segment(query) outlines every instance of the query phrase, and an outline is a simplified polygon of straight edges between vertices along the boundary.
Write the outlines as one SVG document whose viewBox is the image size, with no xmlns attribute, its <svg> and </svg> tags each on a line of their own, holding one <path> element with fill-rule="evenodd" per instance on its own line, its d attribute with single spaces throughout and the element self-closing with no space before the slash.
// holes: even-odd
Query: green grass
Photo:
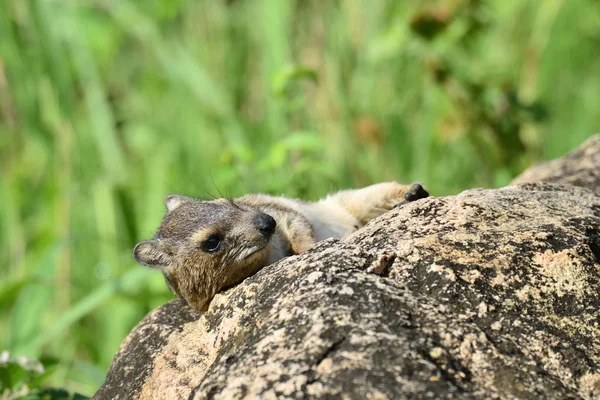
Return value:
<svg viewBox="0 0 600 400">
<path fill-rule="evenodd" d="M 600 129 L 600 3 L 592 0 L 501 1 L 451 0 L 433 3 L 396 1 L 160 0 L 0 0 L 0 349 L 35 357 L 59 359 L 51 384 L 90 395 L 97 389 L 121 341 L 142 316 L 171 297 L 159 273 L 144 269 L 133 262 L 130 251 L 137 241 L 151 237 L 163 214 L 163 196 L 174 192 L 202 197 L 233 196 L 256 191 L 315 199 L 333 190 L 387 180 L 422 181 L 434 195 L 452 194 L 468 188 L 502 186 L 531 163 L 563 155 Z"/>
</svg>

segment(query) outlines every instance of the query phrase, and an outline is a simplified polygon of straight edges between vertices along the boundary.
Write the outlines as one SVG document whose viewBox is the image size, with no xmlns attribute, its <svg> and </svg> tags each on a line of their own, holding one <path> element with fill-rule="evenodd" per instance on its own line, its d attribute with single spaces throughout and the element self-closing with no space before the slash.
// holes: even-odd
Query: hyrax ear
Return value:
<svg viewBox="0 0 600 400">
<path fill-rule="evenodd" d="M 170 257 L 161 245 L 157 239 L 139 242 L 135 247 L 133 251 L 134 257 L 138 263 L 151 268 L 156 268 L 167 267 L 170 263 Z"/>
<path fill-rule="evenodd" d="M 183 204 L 191 201 L 193 200 L 189 198 L 184 196 L 178 195 L 173 195 L 168 195 L 165 199 L 165 205 L 167 209 L 167 212 L 170 213 Z"/>
</svg>

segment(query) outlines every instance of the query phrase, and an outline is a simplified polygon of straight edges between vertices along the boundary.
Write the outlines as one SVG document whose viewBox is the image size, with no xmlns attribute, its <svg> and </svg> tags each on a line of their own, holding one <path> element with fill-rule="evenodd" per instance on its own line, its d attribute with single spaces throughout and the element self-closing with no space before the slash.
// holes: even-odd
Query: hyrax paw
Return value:
<svg viewBox="0 0 600 400">
<path fill-rule="evenodd" d="M 407 191 L 404 197 L 405 200 L 395 205 L 394 208 L 400 207 L 410 202 L 429 197 L 429 194 L 420 184 L 416 183 L 410 186 L 408 193 Z"/>
<path fill-rule="evenodd" d="M 430 195 L 429 194 L 420 184 L 416 183 L 412 185 L 411 186 L 409 190 L 405 195 L 405 200 L 411 202 L 419 199 L 426 198 Z"/>
</svg>

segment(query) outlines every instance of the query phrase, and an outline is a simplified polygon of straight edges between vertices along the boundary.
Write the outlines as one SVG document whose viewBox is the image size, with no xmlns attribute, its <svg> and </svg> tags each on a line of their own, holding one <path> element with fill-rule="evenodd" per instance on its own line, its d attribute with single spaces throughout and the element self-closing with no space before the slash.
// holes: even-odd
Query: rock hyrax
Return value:
<svg viewBox="0 0 600 400">
<path fill-rule="evenodd" d="M 162 271 L 171 290 L 198 311 L 205 311 L 215 294 L 238 283 L 257 272 L 261 268 L 285 257 L 305 252 L 317 242 L 329 238 L 344 238 L 371 220 L 396 206 L 429 196 L 420 184 L 406 185 L 393 182 L 372 185 L 361 189 L 340 191 L 315 202 L 310 202 L 261 194 L 253 194 L 234 199 L 199 200 L 177 195 L 169 195 L 165 200 L 167 212 L 153 239 L 140 242 L 135 246 L 134 257 L 139 263 Z"/>
</svg>

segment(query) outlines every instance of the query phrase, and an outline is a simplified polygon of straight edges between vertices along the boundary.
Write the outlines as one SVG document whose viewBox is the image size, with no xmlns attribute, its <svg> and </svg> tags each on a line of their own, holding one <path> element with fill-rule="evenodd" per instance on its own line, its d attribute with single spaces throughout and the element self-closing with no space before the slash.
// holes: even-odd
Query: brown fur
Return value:
<svg viewBox="0 0 600 400">
<path fill-rule="evenodd" d="M 404 200 L 411 187 L 392 182 L 369 186 L 362 189 L 341 191 L 316 202 L 308 202 L 260 194 L 248 195 L 234 200 L 222 199 L 210 201 L 196 200 L 182 196 L 170 195 L 164 200 L 168 211 L 153 239 L 137 243 L 133 255 L 140 264 L 161 269 L 171 290 L 195 309 L 201 311 L 206 310 L 215 294 L 238 283 L 257 272 L 261 268 L 282 258 L 307 251 L 318 241 L 331 237 L 343 238 L 368 222 Z M 276 227 L 272 235 L 266 234 L 255 219 L 262 214 L 270 215 L 276 222 Z M 214 251 L 208 251 L 205 246 L 210 239 L 219 241 L 219 248 Z"/>
</svg>

